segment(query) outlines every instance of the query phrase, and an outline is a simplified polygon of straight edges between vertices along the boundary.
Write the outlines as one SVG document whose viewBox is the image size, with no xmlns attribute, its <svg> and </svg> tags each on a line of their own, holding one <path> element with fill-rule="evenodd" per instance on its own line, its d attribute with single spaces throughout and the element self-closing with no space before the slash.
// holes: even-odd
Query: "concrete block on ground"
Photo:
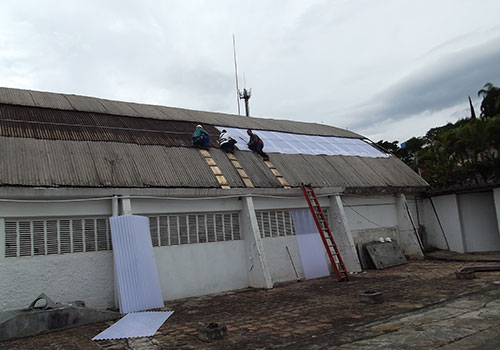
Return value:
<svg viewBox="0 0 500 350">
<path fill-rule="evenodd" d="M 227 328 L 225 325 L 213 323 L 211 323 L 204 327 L 201 327 L 198 331 L 198 335 L 199 339 L 203 341 L 208 343 L 223 339 L 227 336 Z"/>
<path fill-rule="evenodd" d="M 8 311 L 0 313 L 0 341 L 4 341 L 10 339 L 20 338 L 53 331 L 112 320 L 119 319 L 122 315 L 117 312 L 80 307 L 58 304 L 57 308 L 47 309 L 24 309 Z"/>
<path fill-rule="evenodd" d="M 365 247 L 368 253 L 376 268 L 377 269 L 383 269 L 408 263 L 406 258 L 396 242 L 374 242 L 365 244 Z"/>
</svg>

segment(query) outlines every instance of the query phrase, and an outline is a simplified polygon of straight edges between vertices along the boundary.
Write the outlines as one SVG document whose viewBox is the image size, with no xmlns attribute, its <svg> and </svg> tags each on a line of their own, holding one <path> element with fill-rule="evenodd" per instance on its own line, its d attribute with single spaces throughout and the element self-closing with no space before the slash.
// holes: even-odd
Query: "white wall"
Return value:
<svg viewBox="0 0 500 350">
<path fill-rule="evenodd" d="M 11 258 L 4 258 L 4 254 L 0 254 L 0 310 L 26 307 L 42 292 L 55 301 L 64 302 L 78 300 L 83 300 L 89 307 L 105 308 L 114 306 L 112 255 L 110 251 L 93 252 Z M 68 216 L 72 217 L 87 216 L 111 216 L 111 200 L 107 200 L 51 203 L 45 202 L 32 203 L 24 202 L 0 202 L 0 218 L 41 218 Z M 0 238 L 3 252 L 5 232 L 2 219 Z"/>
<path fill-rule="evenodd" d="M 492 191 L 461 194 L 452 194 L 432 197 L 434 204 L 451 251 L 460 252 L 500 251 L 500 238 L 498 221 L 498 217 L 495 207 L 495 198 Z M 427 245 L 440 249 L 448 249 L 441 229 L 429 199 L 424 199 L 421 212 L 421 219 L 425 227 Z"/>
<path fill-rule="evenodd" d="M 52 203 L 40 202 L 36 203 L 18 202 L 0 202 L 0 217 L 6 218 L 9 217 L 49 217 L 72 216 L 111 216 L 111 202 L 110 198 L 105 200 L 74 202 L 66 202 Z"/>
<path fill-rule="evenodd" d="M 426 233 L 426 241 L 429 246 L 441 249 L 448 249 L 447 242 L 451 251 L 460 252 L 465 252 L 462 236 L 462 229 L 460 220 L 460 216 L 458 208 L 457 198 L 455 194 L 449 195 L 445 195 L 432 197 L 436 212 L 435 214 L 429 199 L 424 199 L 422 215 Z M 439 221 L 441 222 L 443 233 L 439 225 Z"/>
<path fill-rule="evenodd" d="M 271 276 L 273 282 L 279 282 L 295 280 L 296 276 L 291 262 L 286 249 L 287 246 L 300 279 L 304 277 L 304 272 L 300 256 L 299 254 L 296 236 L 287 236 L 285 237 L 271 237 L 263 239 L 263 244 Z"/>
<path fill-rule="evenodd" d="M 248 287 L 247 266 L 244 240 L 223 242 L 179 245 L 178 246 L 156 247 L 154 249 L 160 282 L 164 299 L 167 300 L 191 296 L 196 296 Z"/>
<path fill-rule="evenodd" d="M 500 188 L 496 188 L 493 192 L 495 206 L 496 218 L 498 231 L 500 232 Z"/>
<path fill-rule="evenodd" d="M 375 196 L 371 197 L 365 196 L 342 196 L 342 200 L 344 204 L 344 209 L 355 244 L 372 242 L 380 237 L 390 237 L 393 239 L 399 239 L 398 226 L 398 220 L 395 197 L 391 195 L 386 196 Z"/>
<path fill-rule="evenodd" d="M 458 204 L 463 229 L 465 251 L 469 252 L 492 251 L 500 251 L 500 237 L 498 229 L 492 191 L 487 192 L 462 194 L 458 194 Z"/>
<path fill-rule="evenodd" d="M 84 300 L 90 307 L 108 307 L 113 305 L 112 251 L 97 252 L 14 258 L 0 258 L 0 310 L 26 306 L 42 292 L 57 301 Z M 248 287 L 249 283 L 249 257 L 246 240 L 158 247 L 154 248 L 164 299 L 170 299 L 207 294 Z M 381 196 L 343 196 L 346 217 L 356 243 L 372 241 L 382 236 L 398 239 L 398 220 L 394 195 Z M 0 202 L 0 217 L 46 217 L 111 216 L 111 200 L 94 201 L 59 203 L 10 203 Z M 236 198 L 192 201 L 188 200 L 162 200 L 146 198 L 132 198 L 131 203 L 132 213 L 136 215 L 201 212 L 239 211 L 243 209 L 242 200 Z M 300 277 L 303 277 L 303 269 L 298 252 L 296 236 L 263 238 L 263 248 L 272 282 L 295 280 L 295 275 L 285 247 L 288 246 Z M 308 208 L 304 198 L 269 198 L 255 197 L 254 202 L 256 210 Z M 329 207 L 329 200 L 325 197 L 320 200 L 324 209 Z M 248 231 L 241 221 L 242 238 L 246 239 L 244 232 Z M 0 222 L 0 243 L 5 232 Z"/>
<path fill-rule="evenodd" d="M 136 215 L 157 214 L 199 212 L 197 213 L 220 211 L 240 211 L 242 208 L 242 201 L 237 198 L 215 199 L 182 200 L 176 199 L 174 200 L 138 198 L 133 198 L 131 201 L 132 212 Z"/>
<path fill-rule="evenodd" d="M 0 258 L 0 311 L 10 309 L 27 307 L 39 294 L 44 293 L 55 302 L 64 302 L 78 300 L 82 300 L 90 307 L 103 308 L 112 307 L 114 302 L 112 256 L 111 251 L 102 251 L 98 252 L 76 253 L 69 254 L 11 258 Z"/>
</svg>

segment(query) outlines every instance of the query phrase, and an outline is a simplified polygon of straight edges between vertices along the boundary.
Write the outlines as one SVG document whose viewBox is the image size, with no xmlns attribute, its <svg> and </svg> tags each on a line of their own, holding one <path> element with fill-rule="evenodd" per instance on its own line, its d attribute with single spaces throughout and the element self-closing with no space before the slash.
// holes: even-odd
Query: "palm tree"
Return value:
<svg viewBox="0 0 500 350">
<path fill-rule="evenodd" d="M 485 118 L 494 116 L 500 114 L 500 89 L 489 82 L 484 85 L 483 89 L 478 91 L 478 96 L 482 96 L 483 98 L 480 109 L 481 109 L 481 117 Z"/>
</svg>

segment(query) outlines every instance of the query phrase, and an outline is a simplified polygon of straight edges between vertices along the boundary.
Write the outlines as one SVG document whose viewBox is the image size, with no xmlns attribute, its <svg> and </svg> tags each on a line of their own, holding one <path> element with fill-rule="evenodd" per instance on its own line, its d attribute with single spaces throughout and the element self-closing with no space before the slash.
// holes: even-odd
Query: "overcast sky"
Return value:
<svg viewBox="0 0 500 350">
<path fill-rule="evenodd" d="M 114 99 L 237 114 L 232 44 L 232 33 L 236 35 L 236 45 L 241 89 L 244 73 L 247 87 L 252 89 L 251 112 L 253 116 L 323 123 L 352 130 L 377 141 L 381 139 L 403 141 L 413 136 L 423 135 L 428 129 L 469 116 L 467 96 L 471 96 L 478 109 L 480 102 L 476 93 L 488 81 L 500 87 L 500 0 L 398 0 L 218 1 L 96 1 L 1 0 L 0 5 L 0 86 L 86 95 Z"/>
</svg>

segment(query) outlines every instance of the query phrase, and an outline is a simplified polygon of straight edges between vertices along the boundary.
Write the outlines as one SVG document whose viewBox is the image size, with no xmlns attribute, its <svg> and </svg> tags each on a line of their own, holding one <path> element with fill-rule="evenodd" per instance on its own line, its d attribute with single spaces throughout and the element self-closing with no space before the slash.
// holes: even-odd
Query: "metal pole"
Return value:
<svg viewBox="0 0 500 350">
<path fill-rule="evenodd" d="M 434 213 L 437 219 L 439 225 L 441 229 L 445 242 L 447 246 L 448 250 L 450 250 L 450 247 L 443 228 L 440 220 L 433 202 L 432 199 L 432 197 L 429 197 L 430 202 L 432 206 Z"/>
<path fill-rule="evenodd" d="M 241 115 L 240 106 L 240 98 L 239 93 L 240 95 L 239 88 L 238 80 L 237 65 L 236 55 L 235 44 L 235 37 L 233 33 L 233 49 L 234 65 L 235 73 L 236 91 L 237 103 L 238 111 L 238 115 Z"/>
</svg>

